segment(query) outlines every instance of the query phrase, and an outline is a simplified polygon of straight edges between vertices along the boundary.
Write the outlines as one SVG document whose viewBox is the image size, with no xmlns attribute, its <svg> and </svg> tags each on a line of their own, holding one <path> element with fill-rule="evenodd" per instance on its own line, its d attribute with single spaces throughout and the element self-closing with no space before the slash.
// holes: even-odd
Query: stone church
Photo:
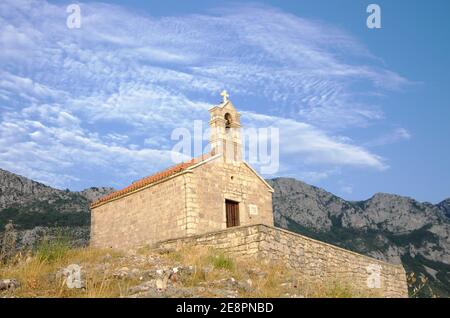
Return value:
<svg viewBox="0 0 450 318">
<path fill-rule="evenodd" d="M 272 208 L 272 187 L 242 159 L 242 147 L 240 115 L 229 100 L 227 94 L 223 91 L 223 102 L 209 110 L 211 118 L 210 152 L 188 162 L 182 163 L 133 183 L 129 186 L 99 199 L 91 205 L 91 245 L 96 247 L 125 249 L 148 245 L 163 248 L 175 248 L 194 245 L 218 248 L 237 257 L 255 257 L 262 261 L 284 262 L 289 268 L 297 269 L 306 282 L 325 284 L 336 283 L 351 284 L 351 288 L 376 297 L 408 297 L 405 269 L 400 265 L 390 264 L 288 231 L 274 227 Z"/>
<path fill-rule="evenodd" d="M 209 109 L 211 130 L 210 143 L 210 152 L 188 162 L 184 162 L 135 182 L 123 189 L 101 198 L 91 205 L 91 245 L 99 247 L 126 248 L 215 231 L 237 226 L 260 224 L 273 225 L 272 200 L 273 189 L 242 157 L 242 148 L 240 116 L 224 90 L 222 103 Z"/>
</svg>

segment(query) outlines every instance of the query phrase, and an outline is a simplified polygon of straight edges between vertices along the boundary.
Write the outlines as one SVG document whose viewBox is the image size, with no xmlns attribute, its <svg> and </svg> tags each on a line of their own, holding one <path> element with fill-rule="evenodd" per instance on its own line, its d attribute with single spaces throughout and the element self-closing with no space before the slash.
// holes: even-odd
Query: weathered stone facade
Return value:
<svg viewBox="0 0 450 318">
<path fill-rule="evenodd" d="M 215 160 L 196 169 L 192 176 L 192 204 L 193 218 L 191 224 L 193 230 L 187 234 L 198 234 L 226 228 L 226 223 L 225 200 L 228 199 L 239 203 L 240 225 L 261 224 L 273 225 L 272 198 L 272 190 L 256 174 L 247 164 L 242 162 L 234 164 L 227 163 L 223 160 Z"/>
<path fill-rule="evenodd" d="M 294 269 L 298 269 L 299 275 L 304 279 L 311 282 L 338 283 L 350 283 L 353 289 L 382 297 L 408 297 L 405 271 L 401 265 L 390 264 L 291 232 L 266 225 L 252 225 L 231 228 L 224 230 L 195 236 L 169 240 L 158 243 L 155 247 L 162 248 L 180 248 L 184 246 L 199 245 L 220 249 L 237 257 L 255 257 L 263 261 L 279 261 Z"/>
<path fill-rule="evenodd" d="M 260 258 L 266 260 L 283 262 L 288 266 L 297 270 L 307 280 L 327 282 L 339 280 L 351 282 L 358 290 L 376 290 L 384 297 L 407 297 L 407 290 L 405 272 L 402 266 L 389 264 L 293 233 L 273 227 L 272 196 L 273 188 L 242 159 L 240 127 L 240 115 L 224 95 L 224 102 L 210 110 L 211 118 L 211 152 L 203 156 L 138 181 L 127 187 L 100 199 L 92 204 L 91 245 L 98 247 L 109 247 L 123 249 L 155 244 L 164 247 L 181 246 L 187 244 L 205 245 L 220 249 L 239 256 Z"/>
<path fill-rule="evenodd" d="M 235 163 L 228 163 L 224 161 L 222 155 L 219 154 L 186 169 L 168 178 L 107 202 L 99 204 L 92 209 L 91 224 L 91 245 L 101 247 L 125 248 L 148 244 L 167 239 L 203 233 L 226 228 L 225 200 L 229 199 L 239 203 L 240 225 L 263 224 L 273 225 L 272 200 L 272 190 L 245 162 Z"/>
<path fill-rule="evenodd" d="M 98 247 L 127 248 L 149 242 L 155 242 L 159 240 L 187 235 L 186 228 L 187 217 L 186 212 L 186 202 L 188 193 L 185 189 L 185 184 L 189 179 L 189 174 L 182 174 L 153 185 L 131 194 L 92 208 L 91 217 L 91 245 Z"/>
<path fill-rule="evenodd" d="M 204 233 L 227 228 L 226 200 L 229 200 L 238 205 L 238 225 L 262 224 L 273 225 L 272 200 L 273 190 L 268 183 L 253 170 L 241 157 L 240 116 L 231 103 L 224 100 L 224 103 L 211 109 L 211 153 L 186 163 L 181 164 L 159 173 L 141 180 L 123 189 L 109 195 L 92 204 L 91 225 L 91 245 L 99 247 L 128 248 L 173 238 Z"/>
</svg>

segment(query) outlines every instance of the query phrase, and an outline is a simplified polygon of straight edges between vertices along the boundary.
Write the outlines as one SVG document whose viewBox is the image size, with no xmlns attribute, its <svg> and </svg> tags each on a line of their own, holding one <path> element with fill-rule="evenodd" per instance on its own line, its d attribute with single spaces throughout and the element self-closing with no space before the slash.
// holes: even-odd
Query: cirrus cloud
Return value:
<svg viewBox="0 0 450 318">
<path fill-rule="evenodd" d="M 177 127 L 190 127 L 194 119 L 208 120 L 208 108 L 221 89 L 226 88 L 232 92 L 232 97 L 243 101 L 238 107 L 246 115 L 242 118 L 250 126 L 275 126 L 280 128 L 282 171 L 297 171 L 297 175 L 326 176 L 336 167 L 359 167 L 383 170 L 388 167 L 385 159 L 356 144 L 343 134 L 347 128 L 362 127 L 382 118 L 383 114 L 373 95 L 405 86 L 409 82 L 396 73 L 377 64 L 377 60 L 357 41 L 344 31 L 322 23 L 298 17 L 268 6 L 235 5 L 223 10 L 191 15 L 156 17 L 138 14 L 123 7 L 99 3 L 82 3 L 82 27 L 74 30 L 67 28 L 65 6 L 29 0 L 16 1 L 6 0 L 0 4 L 0 39 L 3 47 L 0 53 L 0 122 L 1 126 L 0 165 L 5 168 L 48 183 L 55 186 L 79 188 L 94 184 L 124 185 L 130 179 L 150 173 L 170 164 L 170 131 Z"/>
</svg>

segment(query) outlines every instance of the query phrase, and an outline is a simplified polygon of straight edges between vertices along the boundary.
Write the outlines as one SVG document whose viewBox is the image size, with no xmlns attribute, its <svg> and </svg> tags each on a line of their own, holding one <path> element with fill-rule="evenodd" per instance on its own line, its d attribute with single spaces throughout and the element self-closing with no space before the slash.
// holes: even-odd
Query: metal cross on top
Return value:
<svg viewBox="0 0 450 318">
<path fill-rule="evenodd" d="M 223 98 L 223 103 L 225 103 L 229 101 L 229 95 L 226 90 L 223 90 L 220 94 Z"/>
</svg>

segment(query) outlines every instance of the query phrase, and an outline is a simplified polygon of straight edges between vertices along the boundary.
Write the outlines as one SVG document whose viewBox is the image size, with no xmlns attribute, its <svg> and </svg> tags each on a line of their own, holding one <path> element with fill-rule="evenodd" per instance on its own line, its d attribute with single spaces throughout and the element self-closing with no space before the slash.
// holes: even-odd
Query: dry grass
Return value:
<svg viewBox="0 0 450 318">
<path fill-rule="evenodd" d="M 92 271 L 87 271 L 86 276 L 86 287 L 84 290 L 70 289 L 66 288 L 63 278 L 57 279 L 56 274 L 60 269 L 66 267 L 71 264 L 78 264 L 83 267 L 89 266 L 93 264 L 101 264 L 103 259 L 107 254 L 111 255 L 111 251 L 87 248 L 69 249 L 63 251 L 57 246 L 58 251 L 53 250 L 47 254 L 38 249 L 34 256 L 30 256 L 20 257 L 14 261 L 0 266 L 0 278 L 13 278 L 17 280 L 21 283 L 21 288 L 8 295 L 18 297 L 109 297 L 120 296 L 120 286 L 116 286 L 111 281 L 107 279 L 105 274 L 99 275 Z M 114 252 L 112 257 L 117 256 Z M 51 251 L 50 247 L 47 251 Z"/>
<path fill-rule="evenodd" d="M 288 269 L 284 264 L 275 262 L 264 262 L 258 261 L 254 258 L 234 259 L 217 250 L 202 247 L 188 246 L 170 253 L 165 256 L 170 260 L 175 261 L 185 264 L 194 265 L 195 272 L 185 284 L 189 286 L 194 286 L 200 283 L 206 283 L 228 278 L 232 277 L 239 281 L 244 281 L 251 280 L 252 286 L 251 290 L 240 290 L 239 296 L 244 297 L 269 298 L 288 297 L 325 298 L 380 297 L 376 292 L 370 293 L 366 291 L 358 291 L 351 287 L 351 283 L 337 280 L 326 282 L 308 282 L 299 275 L 298 271 Z"/>
<path fill-rule="evenodd" d="M 0 278 L 14 278 L 21 283 L 21 287 L 14 292 L 4 293 L 3 296 L 25 297 L 118 297 L 127 296 L 130 287 L 135 286 L 142 282 L 135 278 L 120 279 L 111 275 L 111 271 L 126 266 L 134 268 L 133 259 L 115 251 L 89 248 L 70 249 L 61 244 L 39 247 L 32 256 L 20 256 L 14 261 L 5 265 L 0 265 Z M 182 283 L 183 287 L 205 286 L 205 292 L 202 296 L 206 297 L 210 296 L 208 287 L 222 280 L 233 278 L 240 282 L 246 282 L 251 288 L 237 287 L 239 297 L 285 297 L 289 296 L 306 297 L 368 297 L 377 295 L 367 295 L 353 291 L 351 285 L 340 282 L 314 283 L 306 283 L 296 271 L 288 269 L 281 264 L 256 261 L 255 259 L 234 259 L 216 250 L 191 246 L 162 255 L 156 254 L 163 264 L 173 265 L 192 266 L 193 273 L 184 277 Z M 55 273 L 71 264 L 78 264 L 83 267 L 85 289 L 68 289 L 63 278 L 57 279 Z M 137 253 L 142 256 L 155 255 L 155 252 L 149 249 L 141 249 Z M 108 271 L 102 268 L 106 265 L 110 265 Z M 139 269 L 145 270 L 151 267 Z"/>
<path fill-rule="evenodd" d="M 219 256 L 220 254 L 211 249 L 192 246 L 190 247 L 185 247 L 176 251 L 164 255 L 167 260 L 187 265 L 188 266 L 193 266 L 194 273 L 187 278 L 183 283 L 187 286 L 194 286 L 204 282 L 217 280 L 230 277 L 229 273 L 225 270 L 213 267 L 215 262 L 214 258 Z"/>
</svg>

